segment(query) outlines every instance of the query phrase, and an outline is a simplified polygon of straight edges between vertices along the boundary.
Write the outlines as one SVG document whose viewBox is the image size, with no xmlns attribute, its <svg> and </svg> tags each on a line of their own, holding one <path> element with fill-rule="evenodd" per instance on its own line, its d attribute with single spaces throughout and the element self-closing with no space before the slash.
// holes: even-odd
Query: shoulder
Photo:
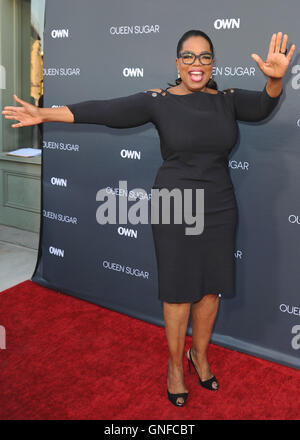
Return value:
<svg viewBox="0 0 300 440">
<path fill-rule="evenodd" d="M 166 94 L 166 92 L 161 88 L 155 88 L 151 89 L 145 90 L 145 93 L 149 95 L 150 96 L 155 97 L 159 95 L 161 96 L 165 96 Z"/>
<path fill-rule="evenodd" d="M 150 89 L 146 91 L 151 91 L 158 92 L 158 93 L 162 92 L 162 89 L 160 88 L 153 88 L 155 89 Z"/>
</svg>

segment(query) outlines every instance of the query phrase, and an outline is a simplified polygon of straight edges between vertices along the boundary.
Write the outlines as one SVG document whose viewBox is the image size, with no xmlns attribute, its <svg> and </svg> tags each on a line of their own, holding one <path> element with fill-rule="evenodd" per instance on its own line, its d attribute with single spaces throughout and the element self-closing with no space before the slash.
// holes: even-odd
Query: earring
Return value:
<svg viewBox="0 0 300 440">
<path fill-rule="evenodd" d="M 178 71 L 178 78 L 180 78 L 180 73 Z"/>
</svg>

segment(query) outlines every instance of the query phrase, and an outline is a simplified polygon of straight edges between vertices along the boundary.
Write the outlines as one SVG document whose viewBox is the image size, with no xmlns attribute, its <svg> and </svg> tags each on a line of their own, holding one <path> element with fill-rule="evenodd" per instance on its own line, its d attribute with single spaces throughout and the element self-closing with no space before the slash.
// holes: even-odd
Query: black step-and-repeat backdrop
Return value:
<svg viewBox="0 0 300 440">
<path fill-rule="evenodd" d="M 300 339 L 299 265 L 300 257 L 300 142 L 300 63 L 298 58 L 300 5 L 298 0 L 289 0 L 288 7 L 282 8 L 282 1 L 210 0 L 210 2 L 189 1 L 123 0 L 106 1 L 92 0 L 51 0 L 46 3 L 44 65 L 45 107 L 55 107 L 90 99 L 107 99 L 129 95 L 152 88 L 166 87 L 177 78 L 175 58 L 177 42 L 183 33 L 190 29 L 201 29 L 211 37 L 217 55 L 213 74 L 220 90 L 231 87 L 262 91 L 267 79 L 250 56 L 256 52 L 265 60 L 272 33 L 281 31 L 289 35 L 289 45 L 295 43 L 297 47 L 284 80 L 284 92 L 277 108 L 268 119 L 257 123 L 239 123 L 240 138 L 228 161 L 239 207 L 239 221 L 236 245 L 236 294 L 234 298 L 222 300 L 213 333 L 212 342 L 299 369 Z M 38 263 L 31 280 L 42 285 L 158 325 L 164 325 L 162 304 L 158 299 L 157 271 L 151 224 L 99 224 L 97 211 L 103 202 L 99 200 L 99 191 L 104 189 L 109 194 L 114 194 L 117 200 L 136 188 L 144 188 L 149 205 L 152 185 L 157 171 L 162 162 L 158 132 L 152 123 L 137 127 L 117 129 L 99 125 L 48 123 L 44 125 L 43 151 L 41 236 Z M 120 181 L 126 181 L 128 192 L 118 186 Z M 191 336 L 191 317 L 187 331 Z"/>
</svg>

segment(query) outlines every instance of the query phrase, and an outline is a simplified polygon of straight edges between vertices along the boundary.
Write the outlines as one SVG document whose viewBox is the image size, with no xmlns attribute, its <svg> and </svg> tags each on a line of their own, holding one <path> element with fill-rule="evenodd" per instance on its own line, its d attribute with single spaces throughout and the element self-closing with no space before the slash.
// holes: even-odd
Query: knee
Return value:
<svg viewBox="0 0 300 440">
<path fill-rule="evenodd" d="M 219 294 L 208 294 L 204 296 L 206 297 L 206 299 L 210 304 L 217 305 L 219 302 Z"/>
<path fill-rule="evenodd" d="M 201 299 L 193 304 L 193 309 L 198 309 L 197 305 L 201 309 L 205 308 L 205 310 L 216 310 L 214 309 L 218 308 L 219 300 L 219 294 L 205 294 Z"/>
<path fill-rule="evenodd" d="M 208 301 L 213 303 L 218 302 L 219 302 L 219 294 L 206 294 L 198 301 L 197 302 L 197 303 L 202 302 L 200 301 L 204 302 Z"/>
</svg>

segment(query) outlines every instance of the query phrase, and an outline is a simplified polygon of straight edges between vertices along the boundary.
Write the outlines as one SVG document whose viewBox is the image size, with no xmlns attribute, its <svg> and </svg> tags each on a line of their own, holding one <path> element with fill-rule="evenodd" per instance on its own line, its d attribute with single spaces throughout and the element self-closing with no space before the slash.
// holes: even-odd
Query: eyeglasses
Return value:
<svg viewBox="0 0 300 440">
<path fill-rule="evenodd" d="M 192 52 L 183 52 L 179 54 L 179 57 L 181 57 L 184 64 L 192 64 L 195 62 L 196 58 L 199 59 L 199 62 L 204 65 L 208 65 L 212 63 L 213 59 L 213 54 L 210 52 L 206 52 L 199 54 L 201 55 L 196 55 Z"/>
</svg>

